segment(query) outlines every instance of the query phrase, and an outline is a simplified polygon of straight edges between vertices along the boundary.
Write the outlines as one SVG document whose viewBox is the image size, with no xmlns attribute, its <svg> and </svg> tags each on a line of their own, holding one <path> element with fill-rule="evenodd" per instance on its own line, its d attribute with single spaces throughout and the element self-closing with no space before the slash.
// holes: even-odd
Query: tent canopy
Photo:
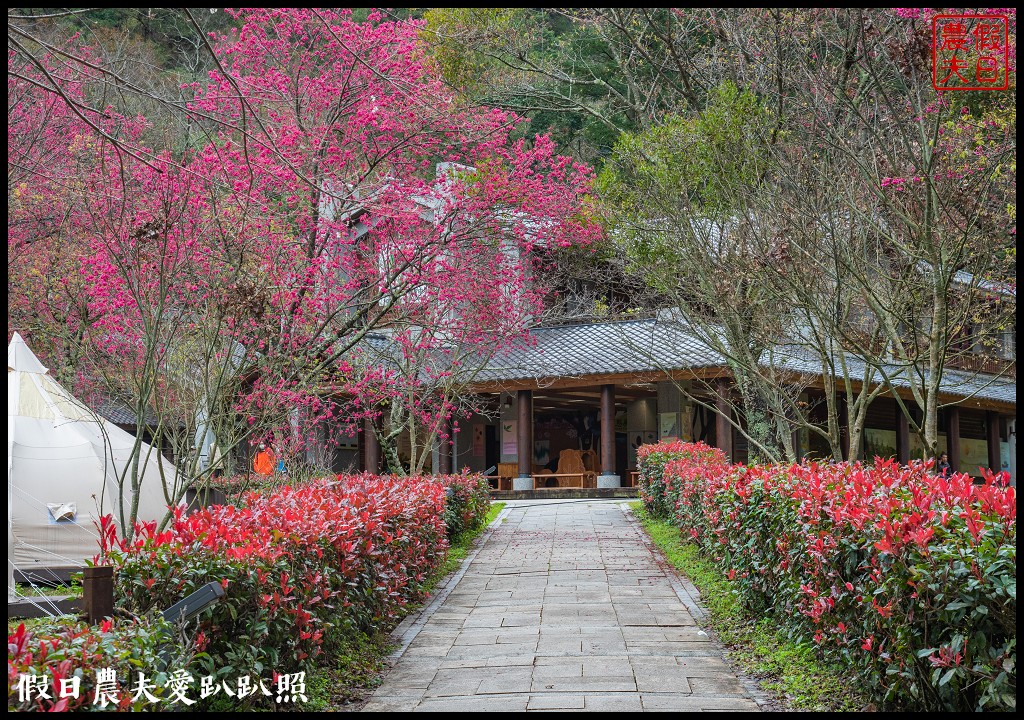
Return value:
<svg viewBox="0 0 1024 720">
<path fill-rule="evenodd" d="M 101 515 L 112 514 L 118 518 L 122 505 L 127 516 L 133 501 L 129 465 L 137 449 L 142 480 L 138 497 L 138 520 L 161 520 L 169 505 L 164 491 L 175 486 L 175 468 L 154 448 L 97 415 L 55 381 L 17 332 L 13 334 L 8 350 L 9 592 L 14 569 L 29 570 L 58 566 L 80 566 L 99 552 L 97 524 Z"/>
</svg>

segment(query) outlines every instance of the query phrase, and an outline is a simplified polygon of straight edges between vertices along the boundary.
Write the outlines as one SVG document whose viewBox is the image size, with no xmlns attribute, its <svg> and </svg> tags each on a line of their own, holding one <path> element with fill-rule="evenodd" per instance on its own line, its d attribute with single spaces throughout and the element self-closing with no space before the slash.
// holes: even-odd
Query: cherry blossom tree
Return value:
<svg viewBox="0 0 1024 720">
<path fill-rule="evenodd" d="M 414 404 L 405 417 L 435 406 L 434 418 L 451 414 L 452 383 L 446 398 L 422 400 L 414 385 L 431 377 L 418 371 L 393 384 L 375 365 L 357 362 L 372 333 L 383 334 L 405 363 L 444 362 L 444 377 L 469 377 L 457 359 L 494 351 L 523 337 L 541 296 L 528 282 L 536 249 L 588 243 L 598 235 L 586 206 L 590 180 L 588 168 L 556 155 L 548 139 L 510 140 L 519 119 L 509 113 L 466 107 L 443 86 L 419 39 L 420 23 L 387 21 L 377 14 L 356 23 L 347 12 L 255 9 L 238 13 L 239 31 L 208 40 L 215 68 L 206 82 L 193 84 L 184 120 L 201 128 L 208 140 L 191 148 L 149 148 L 140 140 L 147 121 L 95 106 L 96 88 L 111 80 L 100 66 L 72 47 L 45 65 L 16 52 L 9 55 L 9 79 L 38 107 L 53 106 L 76 123 L 71 136 L 81 148 L 80 162 L 55 176 L 9 156 L 9 167 L 25 167 L 25 184 L 63 212 L 81 262 L 81 296 L 90 315 L 79 344 L 88 360 L 78 370 L 128 402 L 151 435 L 174 437 L 180 482 L 166 490 L 171 503 L 210 472 L 251 439 L 273 433 L 297 447 L 311 434 L 295 424 L 349 423 L 358 414 L 380 414 L 379 400 Z M 57 148 L 42 112 L 26 113 L 26 124 Z M 56 326 L 70 318 L 70 306 L 51 308 Z M 33 256 L 33 245 L 10 234 L 9 244 Z M 133 469 L 129 483 L 142 482 Z"/>
</svg>

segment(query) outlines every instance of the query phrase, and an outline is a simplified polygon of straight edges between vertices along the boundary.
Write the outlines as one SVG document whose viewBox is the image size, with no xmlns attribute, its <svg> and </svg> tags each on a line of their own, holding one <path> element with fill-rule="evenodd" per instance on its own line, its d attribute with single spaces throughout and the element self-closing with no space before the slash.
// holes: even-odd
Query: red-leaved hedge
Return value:
<svg viewBox="0 0 1024 720">
<path fill-rule="evenodd" d="M 244 499 L 244 507 L 216 506 L 176 519 L 167 531 L 157 532 L 153 524 L 140 525 L 130 543 L 118 537 L 111 522 L 102 531 L 105 558 L 116 567 L 116 600 L 120 608 L 139 615 L 166 608 L 210 581 L 222 582 L 227 597 L 202 615 L 197 646 L 203 671 L 223 675 L 289 673 L 306 668 L 315 657 L 354 636 L 374 631 L 409 602 L 418 598 L 428 574 L 444 560 L 448 545 L 444 526 L 445 485 L 429 478 L 401 478 L 358 475 L 311 482 L 295 488 L 285 487 L 268 494 L 249 493 Z"/>
<path fill-rule="evenodd" d="M 8 661 L 9 712 L 28 711 L 55 712 L 81 710 L 134 711 L 162 709 L 143 696 L 133 698 L 131 690 L 141 671 L 156 681 L 150 693 L 162 701 L 167 700 L 164 673 L 152 670 L 166 663 L 178 668 L 189 660 L 189 651 L 174 644 L 174 629 L 158 618 L 113 624 L 108 620 L 97 627 L 75 621 L 57 620 L 40 625 L 38 620 L 30 630 L 22 623 L 8 636 Z M 112 669 L 115 679 L 104 688 L 97 688 L 97 673 L 102 668 Z"/>
<path fill-rule="evenodd" d="M 9 710 L 90 708 L 96 669 L 108 666 L 117 672 L 117 702 L 102 709 L 160 709 L 164 706 L 131 700 L 125 686 L 140 670 L 158 679 L 158 696 L 166 674 L 160 668 L 169 656 L 198 675 L 216 675 L 229 683 L 246 674 L 261 678 L 308 669 L 316 659 L 389 625 L 405 605 L 420 598 L 425 580 L 445 558 L 449 540 L 482 525 L 490 504 L 487 482 L 480 475 L 463 475 L 409 478 L 358 475 L 319 480 L 292 487 L 270 487 L 236 497 L 237 505 L 210 507 L 187 516 L 179 511 L 169 529 L 158 533 L 154 523 L 138 524 L 131 542 L 119 537 L 111 517 L 102 519 L 101 557 L 116 568 L 116 599 L 119 610 L 141 620 L 93 628 L 77 623 L 27 631 L 23 625 L 9 637 Z M 212 580 L 223 584 L 227 596 L 200 616 L 198 627 L 191 627 L 182 647 L 177 629 L 159 620 L 158 613 Z M 53 688 L 61 678 L 78 677 L 83 692 L 75 700 L 18 693 L 18 682 L 33 675 Z M 199 705 L 208 710 L 218 704 L 215 696 Z"/>
<path fill-rule="evenodd" d="M 490 507 L 490 487 L 486 478 L 478 474 L 461 474 L 459 475 L 438 476 L 437 480 L 445 486 L 446 498 L 444 519 L 449 540 L 454 541 L 465 533 L 478 529 L 483 525 Z"/>
<path fill-rule="evenodd" d="M 924 709 L 1012 709 L 1015 705 L 1015 627 L 1016 497 L 1006 475 L 987 474 L 983 485 L 960 473 L 946 479 L 932 474 L 928 463 L 904 465 L 878 458 L 873 465 L 808 463 L 786 466 L 730 466 L 721 453 L 701 444 L 682 444 L 672 449 L 652 445 L 647 455 L 675 455 L 658 481 L 644 480 L 684 534 L 717 562 L 753 613 L 770 613 L 798 636 L 860 671 L 876 699 Z"/>
</svg>

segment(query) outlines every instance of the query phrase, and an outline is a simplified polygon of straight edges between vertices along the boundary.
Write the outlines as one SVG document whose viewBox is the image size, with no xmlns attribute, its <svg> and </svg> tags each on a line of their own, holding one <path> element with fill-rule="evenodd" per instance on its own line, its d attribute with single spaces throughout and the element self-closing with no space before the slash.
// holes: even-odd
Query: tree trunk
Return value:
<svg viewBox="0 0 1024 720">
<path fill-rule="evenodd" d="M 766 463 L 779 462 L 782 456 L 768 402 L 764 399 L 745 370 L 734 366 L 733 369 L 743 404 L 743 413 L 747 421 L 746 430 L 750 440 L 748 455 L 749 462 L 758 463 Z"/>
</svg>

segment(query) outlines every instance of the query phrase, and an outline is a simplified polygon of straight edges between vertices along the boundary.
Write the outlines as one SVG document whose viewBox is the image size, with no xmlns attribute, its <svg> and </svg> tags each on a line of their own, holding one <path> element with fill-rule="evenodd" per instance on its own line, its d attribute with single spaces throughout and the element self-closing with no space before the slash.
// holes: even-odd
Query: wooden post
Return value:
<svg viewBox="0 0 1024 720">
<path fill-rule="evenodd" d="M 517 453 L 519 478 L 532 478 L 533 440 L 532 390 L 519 390 L 517 394 L 517 413 L 518 417 L 517 440 Z"/>
<path fill-rule="evenodd" d="M 960 458 L 961 454 L 960 431 L 960 407 L 952 406 L 947 409 L 947 445 L 950 468 L 952 472 L 960 472 Z"/>
<path fill-rule="evenodd" d="M 989 469 L 996 472 L 1001 471 L 1001 444 L 1000 417 L 998 413 L 990 411 L 986 413 L 986 424 L 987 436 Z"/>
<path fill-rule="evenodd" d="M 732 425 L 730 421 L 731 413 L 731 405 L 729 401 L 729 388 L 728 381 L 723 378 L 716 382 L 717 397 L 716 402 L 716 446 L 723 451 L 728 461 L 732 462 Z"/>
<path fill-rule="evenodd" d="M 381 447 L 375 429 L 375 425 L 372 419 L 367 418 L 364 423 L 363 433 L 365 446 L 365 471 L 372 474 L 379 474 L 381 471 Z"/>
<path fill-rule="evenodd" d="M 442 475 L 449 475 L 452 471 L 452 423 L 450 418 L 444 418 L 441 423 L 441 433 L 447 437 L 439 437 L 438 473 Z"/>
<path fill-rule="evenodd" d="M 107 618 L 112 617 L 114 609 L 113 595 L 114 579 L 112 566 L 84 567 L 83 582 L 83 610 L 87 620 L 91 624 L 96 624 Z"/>
<path fill-rule="evenodd" d="M 910 459 L 909 420 L 897 404 L 896 411 L 896 449 L 897 461 L 901 464 L 906 465 Z"/>
<path fill-rule="evenodd" d="M 842 456 L 841 460 L 851 460 L 850 453 L 850 432 L 847 399 L 844 393 L 837 395 L 837 420 L 839 429 L 840 441 Z"/>
<path fill-rule="evenodd" d="M 601 386 L 601 395 L 600 418 L 601 427 L 600 431 L 601 453 L 601 474 L 605 476 L 614 476 L 616 472 L 615 441 L 615 414 L 614 385 L 606 384 Z"/>
</svg>

